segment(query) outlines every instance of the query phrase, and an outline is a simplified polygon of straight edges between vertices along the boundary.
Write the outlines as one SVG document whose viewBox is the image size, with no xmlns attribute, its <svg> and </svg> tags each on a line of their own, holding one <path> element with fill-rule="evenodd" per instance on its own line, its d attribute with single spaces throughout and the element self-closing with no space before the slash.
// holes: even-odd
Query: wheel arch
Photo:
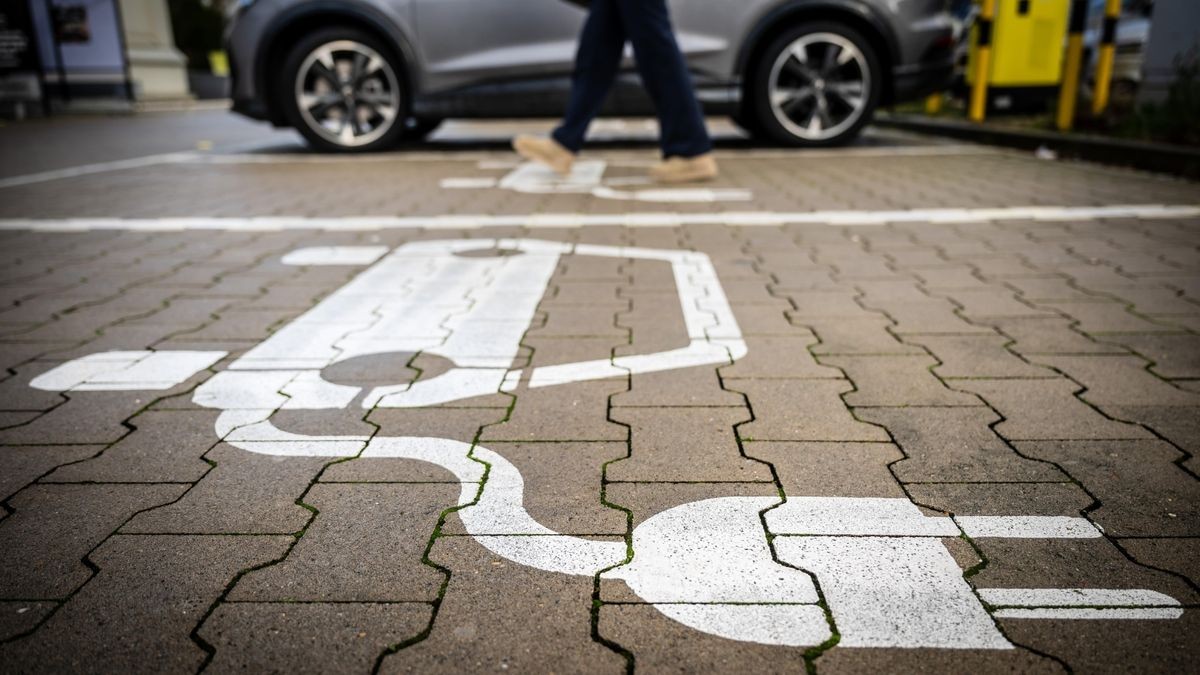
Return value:
<svg viewBox="0 0 1200 675">
<path fill-rule="evenodd" d="M 254 72 L 257 91 L 261 91 L 268 118 L 274 125 L 287 126 L 287 121 L 282 104 L 275 95 L 275 80 L 284 65 L 289 49 L 302 36 L 312 31 L 333 26 L 342 26 L 364 31 L 379 39 L 394 51 L 394 55 L 401 60 L 398 74 L 409 104 L 419 85 L 416 54 L 408 37 L 395 23 L 373 8 L 344 0 L 319 0 L 299 5 L 279 14 L 263 32 L 263 38 L 257 54 Z"/>
<path fill-rule="evenodd" d="M 770 44 L 786 31 L 802 23 L 820 21 L 840 22 L 862 34 L 868 40 L 875 51 L 883 73 L 882 82 L 881 103 L 885 104 L 893 99 L 892 78 L 888 76 L 899 58 L 899 46 L 892 29 L 871 6 L 859 0 L 788 0 L 770 11 L 756 23 L 742 43 L 735 66 L 744 87 L 749 87 L 754 70 Z M 742 95 L 742 102 L 748 101 L 748 96 Z"/>
</svg>

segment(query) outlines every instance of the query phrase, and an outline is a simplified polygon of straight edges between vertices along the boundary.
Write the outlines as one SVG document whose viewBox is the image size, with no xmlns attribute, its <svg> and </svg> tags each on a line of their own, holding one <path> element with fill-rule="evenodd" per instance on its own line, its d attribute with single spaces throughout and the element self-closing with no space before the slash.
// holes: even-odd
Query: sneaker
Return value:
<svg viewBox="0 0 1200 675">
<path fill-rule="evenodd" d="M 657 182 L 667 184 L 676 184 L 708 181 L 716 178 L 719 174 L 717 163 L 711 152 L 691 158 L 673 157 L 669 158 L 650 169 L 650 176 Z"/>
<path fill-rule="evenodd" d="M 576 155 L 551 138 L 546 138 L 523 135 L 516 137 L 512 144 L 513 149 L 522 157 L 527 160 L 539 163 L 550 168 L 559 174 L 565 176 L 570 174 Z"/>
</svg>

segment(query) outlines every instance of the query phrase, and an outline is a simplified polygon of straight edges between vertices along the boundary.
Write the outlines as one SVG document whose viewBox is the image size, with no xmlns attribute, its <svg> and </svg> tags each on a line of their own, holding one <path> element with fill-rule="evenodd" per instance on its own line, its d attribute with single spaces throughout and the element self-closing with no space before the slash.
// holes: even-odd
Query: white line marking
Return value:
<svg viewBox="0 0 1200 675">
<path fill-rule="evenodd" d="M 1030 609 L 1020 608 L 1008 608 L 997 610 L 993 615 L 998 618 L 1018 619 L 1083 620 L 1172 620 L 1180 618 L 1183 614 L 1182 608 L 1034 608 Z"/>
<path fill-rule="evenodd" d="M 32 380 L 29 386 L 46 391 L 156 391 L 169 389 L 182 383 L 201 371 L 212 366 L 227 354 L 222 351 L 120 351 L 94 354 L 62 364 Z"/>
<path fill-rule="evenodd" d="M 1180 604 L 1176 599 L 1155 591 L 1143 589 L 1105 589 L 1089 588 L 1085 589 L 1023 588 L 982 588 L 977 591 L 985 602 L 997 607 L 1150 607 L 1158 606 L 1175 607 Z"/>
<path fill-rule="evenodd" d="M 1090 522 L 1084 518 L 1059 516 L 960 516 L 955 519 L 966 535 L 977 538 L 1067 538 L 1072 539 L 1097 538 L 1102 536 L 1100 531 Z"/>
<path fill-rule="evenodd" d="M 201 156 L 194 152 L 175 152 L 115 161 L 96 163 L 0 179 L 0 189 L 23 186 L 63 179 L 115 171 L 143 168 L 165 164 L 181 163 L 191 161 Z"/>
<path fill-rule="evenodd" d="M 315 247 L 298 249 L 287 254 L 282 259 L 282 263 L 286 265 L 303 266 L 360 266 L 372 264 L 388 252 L 389 248 L 385 246 L 333 246 L 331 247 Z"/>
<path fill-rule="evenodd" d="M 775 227 L 787 225 L 853 226 L 910 223 L 972 224 L 1021 220 L 1045 222 L 1118 218 L 1163 219 L 1200 217 L 1200 205 L 1143 204 L 1094 207 L 1017 207 L 978 209 L 941 209 L 882 211 L 736 212 L 706 213 L 659 212 L 592 215 L 574 213 L 507 215 L 476 215 L 417 217 L 369 216 L 314 218 L 296 216 L 233 218 L 197 218 L 175 217 L 151 219 L 95 218 L 50 219 L 0 219 L 0 230 L 25 230 L 43 232 L 81 232 L 103 230 L 162 232 L 201 230 L 270 232 L 302 229 L 326 231 L 375 231 L 397 229 L 452 230 L 473 230 L 491 227 L 509 227 L 569 229 L 591 227 L 672 227 L 692 225 L 723 225 L 739 227 Z"/>
</svg>

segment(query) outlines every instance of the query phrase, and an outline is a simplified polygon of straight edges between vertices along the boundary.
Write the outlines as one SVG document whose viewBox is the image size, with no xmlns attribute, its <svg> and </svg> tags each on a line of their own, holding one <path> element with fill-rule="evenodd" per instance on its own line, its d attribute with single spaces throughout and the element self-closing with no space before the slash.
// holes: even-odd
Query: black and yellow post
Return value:
<svg viewBox="0 0 1200 675">
<path fill-rule="evenodd" d="M 1056 125 L 1060 131 L 1068 131 L 1073 127 L 1083 62 L 1084 36 L 1086 25 L 1088 4 L 1087 0 L 1072 0 L 1064 74 L 1059 98 Z"/>
<path fill-rule="evenodd" d="M 997 0 L 981 0 L 980 13 L 976 20 L 976 46 L 973 79 L 968 115 L 972 121 L 979 122 L 985 121 L 988 93 L 988 82 L 990 77 L 993 35 Z"/>
<path fill-rule="evenodd" d="M 1114 68 L 1116 45 L 1116 35 L 1121 8 L 1121 0 L 1107 0 L 1106 5 L 1095 76 L 1095 85 L 1092 110 L 1094 114 L 1099 115 L 1107 109 L 1109 103 L 1111 91 L 1111 84 Z"/>
</svg>

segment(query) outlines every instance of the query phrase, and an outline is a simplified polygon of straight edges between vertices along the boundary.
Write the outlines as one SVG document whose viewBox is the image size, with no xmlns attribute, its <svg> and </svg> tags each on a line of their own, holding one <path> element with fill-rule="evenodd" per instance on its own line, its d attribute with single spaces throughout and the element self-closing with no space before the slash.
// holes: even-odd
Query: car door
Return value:
<svg viewBox="0 0 1200 675">
<path fill-rule="evenodd" d="M 443 91 L 498 80 L 562 76 L 571 71 L 578 35 L 587 10 L 564 0 L 415 0 L 418 39 L 428 91 Z"/>
</svg>

